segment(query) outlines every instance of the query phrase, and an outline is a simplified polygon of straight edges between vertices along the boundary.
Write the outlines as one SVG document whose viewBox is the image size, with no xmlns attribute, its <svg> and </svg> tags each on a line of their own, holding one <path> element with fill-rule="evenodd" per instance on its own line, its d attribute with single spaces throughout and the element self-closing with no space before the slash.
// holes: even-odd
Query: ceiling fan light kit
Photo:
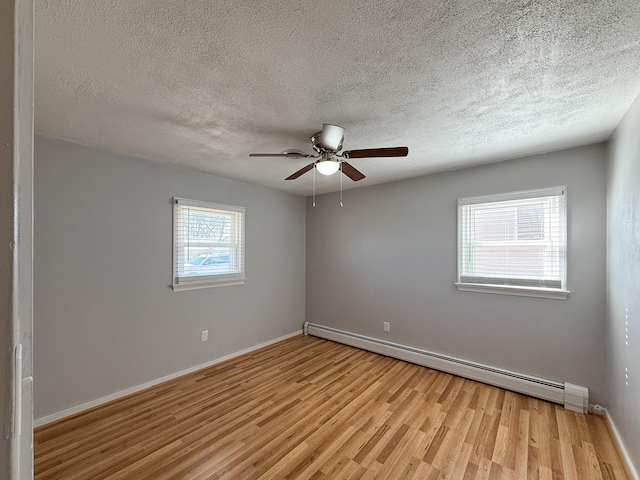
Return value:
<svg viewBox="0 0 640 480">
<path fill-rule="evenodd" d="M 298 150 L 286 150 L 282 153 L 251 153 L 249 157 L 275 157 L 304 158 L 312 158 L 317 160 L 289 176 L 284 180 L 293 180 L 313 169 L 324 175 L 331 175 L 340 170 L 353 181 L 358 181 L 364 179 L 365 175 L 343 159 L 383 157 L 404 157 L 408 155 L 408 147 L 402 147 L 365 149 L 346 151 L 338 153 L 342 148 L 342 143 L 344 139 L 344 128 L 333 124 L 323 124 L 322 130 L 312 135 L 311 140 L 312 146 L 317 155 L 311 155 Z"/>
<path fill-rule="evenodd" d="M 340 167 L 340 162 L 335 160 L 319 160 L 315 165 L 316 170 L 321 174 L 326 176 L 332 175 L 338 171 Z"/>
</svg>

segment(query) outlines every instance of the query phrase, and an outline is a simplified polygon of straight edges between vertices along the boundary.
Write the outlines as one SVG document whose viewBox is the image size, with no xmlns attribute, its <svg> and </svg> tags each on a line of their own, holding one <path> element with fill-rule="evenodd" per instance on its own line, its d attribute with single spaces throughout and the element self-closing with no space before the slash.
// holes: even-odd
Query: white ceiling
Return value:
<svg viewBox="0 0 640 480">
<path fill-rule="evenodd" d="M 249 152 L 275 152 L 295 148 L 313 153 L 308 138 L 326 122 L 345 126 L 344 150 L 408 145 L 408 158 L 358 159 L 350 162 L 368 176 L 357 184 L 344 177 L 346 189 L 607 139 L 640 90 L 640 2 L 636 0 L 504 0 L 500 1 L 284 0 L 134 0 L 37 0 L 36 5 L 36 66 L 35 99 L 36 133 L 112 151 L 304 195 L 311 194 L 313 171 L 286 183 L 283 179 L 309 162 L 305 159 L 249 158 Z M 319 193 L 339 190 L 339 176 L 317 177 Z"/>
</svg>

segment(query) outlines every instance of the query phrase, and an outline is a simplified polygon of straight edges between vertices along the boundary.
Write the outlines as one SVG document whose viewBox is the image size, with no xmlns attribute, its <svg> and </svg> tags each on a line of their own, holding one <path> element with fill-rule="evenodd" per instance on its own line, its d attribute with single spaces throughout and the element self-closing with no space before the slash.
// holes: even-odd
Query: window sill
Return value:
<svg viewBox="0 0 640 480">
<path fill-rule="evenodd" d="M 174 292 L 179 291 L 201 289 L 215 287 L 236 285 L 240 285 L 245 284 L 246 278 L 237 278 L 233 279 L 224 280 L 216 281 L 210 281 L 194 282 L 179 284 L 170 285 Z"/>
<path fill-rule="evenodd" d="M 571 291 L 563 290 L 535 287 L 509 286 L 502 285 L 480 284 L 465 283 L 457 282 L 455 285 L 459 291 L 469 291 L 483 293 L 488 293 L 532 297 L 566 300 Z"/>
</svg>

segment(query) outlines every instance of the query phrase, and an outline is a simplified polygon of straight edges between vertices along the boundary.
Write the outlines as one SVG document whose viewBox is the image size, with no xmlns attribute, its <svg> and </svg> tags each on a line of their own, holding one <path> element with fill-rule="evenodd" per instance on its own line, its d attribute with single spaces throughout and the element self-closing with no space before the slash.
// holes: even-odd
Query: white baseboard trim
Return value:
<svg viewBox="0 0 640 480">
<path fill-rule="evenodd" d="M 625 462 L 628 472 L 631 476 L 631 480 L 640 480 L 640 476 L 637 471 L 627 450 L 621 436 L 616 424 L 612 416 L 609 411 L 605 409 L 605 418 L 614 437 L 614 439 L 617 444 L 619 452 L 621 453 L 623 462 Z"/>
<path fill-rule="evenodd" d="M 577 385 L 552 381 L 517 372 L 510 371 L 412 347 L 333 328 L 306 322 L 303 329 L 304 333 L 405 361 L 499 387 L 563 405 L 568 409 L 582 413 L 588 413 L 588 389 Z"/>
<path fill-rule="evenodd" d="M 168 381 L 212 366 L 259 349 L 282 341 L 293 337 L 302 334 L 302 329 L 294 332 L 274 339 L 233 353 L 213 360 L 145 383 L 105 396 L 98 399 L 75 406 L 56 413 L 39 418 L 34 420 L 34 428 L 40 427 L 112 401 L 138 392 Z"/>
</svg>

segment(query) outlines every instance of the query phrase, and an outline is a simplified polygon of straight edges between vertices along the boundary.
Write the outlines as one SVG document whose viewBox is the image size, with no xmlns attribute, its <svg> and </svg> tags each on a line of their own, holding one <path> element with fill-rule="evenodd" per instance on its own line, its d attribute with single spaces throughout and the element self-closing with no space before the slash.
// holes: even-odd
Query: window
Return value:
<svg viewBox="0 0 640 480">
<path fill-rule="evenodd" d="M 464 198 L 458 200 L 458 280 L 456 284 L 458 289 L 484 292 L 566 299 L 568 292 L 566 285 L 566 186 L 546 189 L 518 192 L 486 197 Z"/>
<path fill-rule="evenodd" d="M 242 284 L 245 280 L 244 251 L 244 208 L 240 207 L 203 202 L 178 198 L 173 198 L 173 277 L 172 286 L 174 290 L 201 288 L 213 286 Z"/>
</svg>

